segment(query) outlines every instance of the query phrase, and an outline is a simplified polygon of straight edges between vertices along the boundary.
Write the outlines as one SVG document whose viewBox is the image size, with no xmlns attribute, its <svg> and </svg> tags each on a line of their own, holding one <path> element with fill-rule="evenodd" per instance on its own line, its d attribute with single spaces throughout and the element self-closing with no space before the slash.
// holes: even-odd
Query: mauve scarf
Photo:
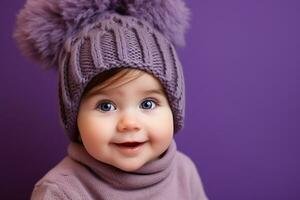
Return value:
<svg viewBox="0 0 300 200">
<path fill-rule="evenodd" d="M 150 162 L 146 164 L 141 168 L 133 172 L 126 172 L 98 161 L 89 155 L 83 146 L 75 143 L 71 143 L 68 148 L 68 156 L 37 183 L 32 195 L 32 199 L 67 199 L 78 200 L 80 199 L 119 200 L 197 200 L 206 199 L 204 191 L 195 167 L 191 160 L 181 153 L 177 151 L 174 140 L 167 151 L 158 159 Z"/>
</svg>

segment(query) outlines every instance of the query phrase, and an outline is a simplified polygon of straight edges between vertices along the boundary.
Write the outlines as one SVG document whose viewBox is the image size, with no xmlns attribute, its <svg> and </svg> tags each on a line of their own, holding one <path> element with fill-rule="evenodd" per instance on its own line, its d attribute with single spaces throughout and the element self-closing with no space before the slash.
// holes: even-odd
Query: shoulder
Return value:
<svg viewBox="0 0 300 200">
<path fill-rule="evenodd" d="M 66 193 L 60 188 L 58 184 L 54 182 L 50 182 L 45 180 L 46 181 L 42 181 L 36 184 L 33 191 L 31 196 L 31 200 L 36 200 L 40 199 L 47 200 L 65 200 L 70 199 Z"/>
<path fill-rule="evenodd" d="M 185 180 L 191 192 L 192 199 L 197 199 L 206 200 L 208 199 L 205 193 L 203 185 L 195 163 L 189 157 L 183 153 L 178 151 L 176 156 L 177 162 L 177 171 L 178 175 L 180 178 L 180 180 Z"/>
<path fill-rule="evenodd" d="M 64 159 L 53 168 L 43 177 L 35 184 L 32 194 L 31 199 L 62 199 L 66 200 L 67 199 L 71 199 L 70 194 L 69 194 L 72 189 L 74 186 L 73 182 L 74 183 L 76 183 L 76 179 L 74 182 L 75 172 L 79 169 L 83 167 L 78 163 L 77 163 L 72 160 L 68 157 L 65 157 Z"/>
<path fill-rule="evenodd" d="M 197 169 L 193 161 L 188 156 L 183 153 L 179 151 L 177 151 L 176 160 L 177 158 L 177 166 L 184 170 L 185 171 L 190 172 L 188 173 L 193 173 L 197 172 Z"/>
<path fill-rule="evenodd" d="M 60 183 L 62 180 L 63 182 L 65 178 L 69 176 L 72 176 L 76 170 L 76 168 L 77 168 L 81 167 L 77 165 L 81 165 L 75 162 L 71 159 L 68 157 L 66 157 L 61 161 L 53 168 L 49 171 L 48 171 L 46 175 L 39 180 L 36 185 L 38 185 L 44 182 L 53 182 Z"/>
</svg>

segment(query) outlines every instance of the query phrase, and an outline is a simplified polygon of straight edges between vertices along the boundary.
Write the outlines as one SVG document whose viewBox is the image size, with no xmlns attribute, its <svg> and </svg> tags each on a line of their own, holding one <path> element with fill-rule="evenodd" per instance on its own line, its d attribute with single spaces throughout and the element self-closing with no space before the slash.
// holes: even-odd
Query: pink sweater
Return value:
<svg viewBox="0 0 300 200">
<path fill-rule="evenodd" d="M 118 169 L 100 162 L 91 157 L 81 144 L 71 143 L 68 148 L 68 156 L 64 158 L 61 162 L 50 171 L 36 184 L 32 194 L 31 199 L 36 200 L 44 199 L 59 200 L 63 199 L 82 200 L 89 200 L 93 199 L 102 200 L 191 200 L 205 200 L 207 199 L 204 191 L 196 168 L 192 161 L 185 155 L 177 151 L 175 142 L 174 141 L 163 156 L 157 160 L 148 163 L 138 170 L 130 173 L 122 171 Z"/>
</svg>

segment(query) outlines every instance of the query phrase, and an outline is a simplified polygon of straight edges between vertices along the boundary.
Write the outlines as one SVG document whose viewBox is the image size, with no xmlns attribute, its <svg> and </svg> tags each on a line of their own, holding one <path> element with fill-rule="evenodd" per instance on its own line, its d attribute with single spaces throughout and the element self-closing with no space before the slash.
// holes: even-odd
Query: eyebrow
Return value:
<svg viewBox="0 0 300 200">
<path fill-rule="evenodd" d="M 148 95 L 151 94 L 155 94 L 162 95 L 164 96 L 165 94 L 162 88 L 158 88 L 160 89 L 151 89 L 143 91 L 142 90 L 142 94 Z M 95 90 L 89 93 L 88 93 L 86 97 L 91 97 L 97 95 L 102 94 L 106 95 L 108 92 L 104 91 L 100 89 L 99 90 Z"/>
<path fill-rule="evenodd" d="M 163 95 L 165 94 L 163 90 L 161 88 L 159 89 L 153 89 L 147 90 L 142 93 L 147 94 L 154 94 L 152 93 L 156 94 Z"/>
<path fill-rule="evenodd" d="M 106 93 L 102 91 L 104 90 L 99 89 L 95 89 L 97 90 L 92 90 L 85 95 L 85 98 L 89 98 L 100 94 L 103 93 L 101 94 Z"/>
</svg>

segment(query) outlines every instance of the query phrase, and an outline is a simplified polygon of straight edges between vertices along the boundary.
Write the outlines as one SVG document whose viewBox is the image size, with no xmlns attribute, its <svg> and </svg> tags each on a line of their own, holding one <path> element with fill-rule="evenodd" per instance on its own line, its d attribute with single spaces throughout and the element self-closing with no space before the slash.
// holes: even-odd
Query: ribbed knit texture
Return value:
<svg viewBox="0 0 300 200">
<path fill-rule="evenodd" d="M 71 140 L 76 141 L 78 137 L 78 131 L 76 121 L 81 97 L 85 88 L 91 79 L 101 72 L 116 68 L 129 68 L 142 70 L 155 76 L 161 83 L 165 90 L 171 108 L 173 113 L 175 133 L 182 128 L 184 117 L 184 106 L 185 102 L 184 87 L 184 82 L 182 68 L 173 45 L 159 32 L 150 26 L 147 22 L 128 16 L 124 16 L 117 14 L 107 14 L 100 19 L 95 23 L 85 26 L 82 31 L 67 40 L 60 56 L 59 77 L 59 92 L 62 122 Z"/>
<path fill-rule="evenodd" d="M 133 172 L 126 172 L 100 162 L 96 160 L 88 154 L 82 145 L 75 143 L 70 144 L 68 150 L 68 156 L 37 183 L 32 194 L 32 200 L 44 199 L 45 200 L 65 200 L 69 199 L 76 200 L 169 200 L 207 200 L 206 196 L 196 168 L 190 159 L 183 154 L 177 151 L 175 142 L 173 142 L 162 157 L 146 164 L 141 168 Z"/>
</svg>

